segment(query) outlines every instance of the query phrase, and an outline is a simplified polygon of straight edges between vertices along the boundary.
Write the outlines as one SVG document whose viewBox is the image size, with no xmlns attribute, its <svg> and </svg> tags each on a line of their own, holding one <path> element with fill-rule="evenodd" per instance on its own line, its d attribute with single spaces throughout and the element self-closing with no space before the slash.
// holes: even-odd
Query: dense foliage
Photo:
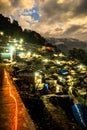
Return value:
<svg viewBox="0 0 87 130">
<path fill-rule="evenodd" d="M 71 57 L 79 60 L 85 64 L 87 65 L 87 53 L 82 49 L 73 48 L 72 50 L 69 50 L 69 57 Z"/>
<path fill-rule="evenodd" d="M 0 16 L 0 31 L 3 31 L 6 35 L 11 36 L 15 38 L 20 38 L 21 37 L 27 42 L 35 43 L 40 44 L 40 43 L 43 44 L 45 43 L 45 39 L 39 34 L 37 32 L 25 29 L 26 30 L 22 30 L 21 26 L 19 26 L 18 22 L 15 20 L 14 19 L 12 23 L 11 24 L 10 18 L 6 17 L 4 17 L 1 13 Z"/>
</svg>

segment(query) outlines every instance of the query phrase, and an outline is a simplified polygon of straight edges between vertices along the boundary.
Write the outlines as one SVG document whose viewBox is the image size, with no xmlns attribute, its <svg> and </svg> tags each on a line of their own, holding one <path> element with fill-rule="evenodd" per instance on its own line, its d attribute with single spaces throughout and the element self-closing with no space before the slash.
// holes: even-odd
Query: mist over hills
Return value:
<svg viewBox="0 0 87 130">
<path fill-rule="evenodd" d="M 51 44 L 56 46 L 56 48 L 58 48 L 64 52 L 65 53 L 66 53 L 70 50 L 74 49 L 72 48 L 83 49 L 86 53 L 87 51 L 87 42 L 86 41 L 84 42 L 77 39 L 69 38 L 47 38 L 47 40 L 46 38 L 47 42 Z"/>
</svg>

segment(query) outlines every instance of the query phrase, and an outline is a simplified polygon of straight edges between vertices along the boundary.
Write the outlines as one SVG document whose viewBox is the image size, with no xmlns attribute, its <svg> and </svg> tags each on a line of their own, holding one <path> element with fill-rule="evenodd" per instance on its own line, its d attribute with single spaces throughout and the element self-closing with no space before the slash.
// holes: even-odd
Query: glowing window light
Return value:
<svg viewBox="0 0 87 130">
<path fill-rule="evenodd" d="M 61 64 L 60 61 L 57 60 L 56 63 L 60 65 Z"/>
<path fill-rule="evenodd" d="M 13 42 L 16 43 L 19 41 L 17 39 L 13 39 Z"/>
<path fill-rule="evenodd" d="M 86 71 L 86 66 L 82 64 L 81 64 L 77 66 L 77 69 L 81 71 Z"/>
<path fill-rule="evenodd" d="M 17 115 L 18 111 L 18 107 L 17 102 L 15 97 L 12 93 L 11 84 L 9 81 L 9 78 L 7 73 L 4 69 L 4 73 L 6 80 L 7 78 L 7 82 L 9 86 L 9 92 L 11 99 L 12 97 L 15 103 L 16 108 L 15 109 L 15 122 L 13 130 L 17 130 L 17 119 L 18 121 L 17 117 L 18 119 Z"/>
<path fill-rule="evenodd" d="M 23 52 L 22 51 L 19 55 L 20 58 L 25 58 L 25 53 Z"/>
<path fill-rule="evenodd" d="M 27 55 L 29 58 L 31 56 L 31 52 L 28 52 Z"/>
<path fill-rule="evenodd" d="M 34 52 L 33 57 L 37 56 Z"/>
<path fill-rule="evenodd" d="M 21 38 L 19 42 L 22 43 L 23 43 L 23 39 Z"/>
<path fill-rule="evenodd" d="M 60 52 L 59 57 L 64 57 L 63 53 L 61 53 Z"/>
<path fill-rule="evenodd" d="M 60 79 L 58 80 L 63 81 L 63 78 L 61 77 L 58 78 Z"/>
<path fill-rule="evenodd" d="M 59 55 L 55 54 L 53 55 L 56 57 Z"/>
<path fill-rule="evenodd" d="M 47 59 L 42 60 L 46 63 L 50 60 Z"/>
<path fill-rule="evenodd" d="M 83 65 L 79 65 L 78 68 L 81 69 L 83 68 Z"/>
<path fill-rule="evenodd" d="M 38 72 L 35 72 L 35 75 L 36 77 L 40 75 L 39 74 Z"/>
<path fill-rule="evenodd" d="M 19 45 L 17 44 L 13 44 L 17 47 Z"/>
</svg>

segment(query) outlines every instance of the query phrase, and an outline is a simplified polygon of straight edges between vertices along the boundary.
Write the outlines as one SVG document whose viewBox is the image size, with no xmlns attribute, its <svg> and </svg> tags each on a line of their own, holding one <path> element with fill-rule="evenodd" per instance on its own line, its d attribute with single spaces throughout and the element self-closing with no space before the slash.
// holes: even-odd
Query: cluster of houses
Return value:
<svg viewBox="0 0 87 130">
<path fill-rule="evenodd" d="M 24 56 L 23 59 L 23 63 L 17 62 L 9 67 L 12 67 L 13 69 L 13 73 L 12 71 L 13 77 L 14 77 L 19 80 L 22 81 L 22 86 L 24 83 L 24 88 L 26 85 L 29 89 L 30 90 L 36 90 L 33 92 L 37 91 L 45 93 L 55 93 L 68 94 L 72 94 L 74 90 L 78 91 L 82 93 L 82 91 L 79 91 L 83 89 L 84 87 L 84 91 L 83 93 L 86 93 L 85 86 L 87 83 L 87 67 L 79 62 L 79 61 L 75 59 L 73 60 L 70 59 L 63 54 L 61 53 L 46 51 L 41 51 L 41 49 L 38 49 L 38 53 L 33 52 L 28 52 L 29 56 L 28 54 L 24 61 Z M 22 57 L 21 58 L 22 60 Z"/>
</svg>

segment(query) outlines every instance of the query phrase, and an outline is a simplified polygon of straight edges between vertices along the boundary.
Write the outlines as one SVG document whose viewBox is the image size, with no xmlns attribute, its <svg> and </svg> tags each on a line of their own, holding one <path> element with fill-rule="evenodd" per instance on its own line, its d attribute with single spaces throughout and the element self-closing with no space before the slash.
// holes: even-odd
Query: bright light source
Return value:
<svg viewBox="0 0 87 130">
<path fill-rule="evenodd" d="M 10 48 L 10 50 L 11 62 L 13 61 L 13 54 L 15 49 L 12 45 Z"/>
<path fill-rule="evenodd" d="M 23 43 L 23 39 L 21 37 L 20 42 L 21 43 Z"/>
<path fill-rule="evenodd" d="M 82 68 L 84 67 L 81 65 L 79 65 L 80 70 Z"/>
<path fill-rule="evenodd" d="M 42 60 L 46 63 L 50 60 L 47 59 Z"/>
<path fill-rule="evenodd" d="M 31 52 L 28 52 L 27 55 L 29 58 L 31 56 Z"/>
<path fill-rule="evenodd" d="M 64 57 L 64 54 L 62 53 L 59 54 L 60 57 Z"/>
<path fill-rule="evenodd" d="M 38 72 L 35 72 L 35 75 L 36 77 L 40 75 L 39 74 Z"/>
<path fill-rule="evenodd" d="M 81 70 L 85 68 L 84 65 L 81 64 L 76 67 Z"/>
<path fill-rule="evenodd" d="M 3 37 L 4 33 L 2 32 L 0 32 L 0 33 Z"/>
<path fill-rule="evenodd" d="M 34 57 L 37 55 L 34 53 L 33 56 Z"/>
<path fill-rule="evenodd" d="M 25 58 L 25 53 L 23 52 L 22 51 L 19 55 L 20 58 Z"/>
<path fill-rule="evenodd" d="M 13 42 L 16 43 L 19 41 L 17 39 L 13 39 Z"/>
<path fill-rule="evenodd" d="M 64 79 L 61 77 L 59 77 L 59 80 L 62 81 Z"/>
<path fill-rule="evenodd" d="M 15 49 L 12 45 L 10 48 L 10 52 L 13 52 Z"/>
<path fill-rule="evenodd" d="M 56 63 L 59 64 L 60 64 L 60 61 L 57 60 Z"/>
<path fill-rule="evenodd" d="M 20 50 L 23 51 L 25 49 L 21 47 Z"/>
<path fill-rule="evenodd" d="M 56 57 L 59 55 L 55 54 L 53 55 Z"/>
</svg>

